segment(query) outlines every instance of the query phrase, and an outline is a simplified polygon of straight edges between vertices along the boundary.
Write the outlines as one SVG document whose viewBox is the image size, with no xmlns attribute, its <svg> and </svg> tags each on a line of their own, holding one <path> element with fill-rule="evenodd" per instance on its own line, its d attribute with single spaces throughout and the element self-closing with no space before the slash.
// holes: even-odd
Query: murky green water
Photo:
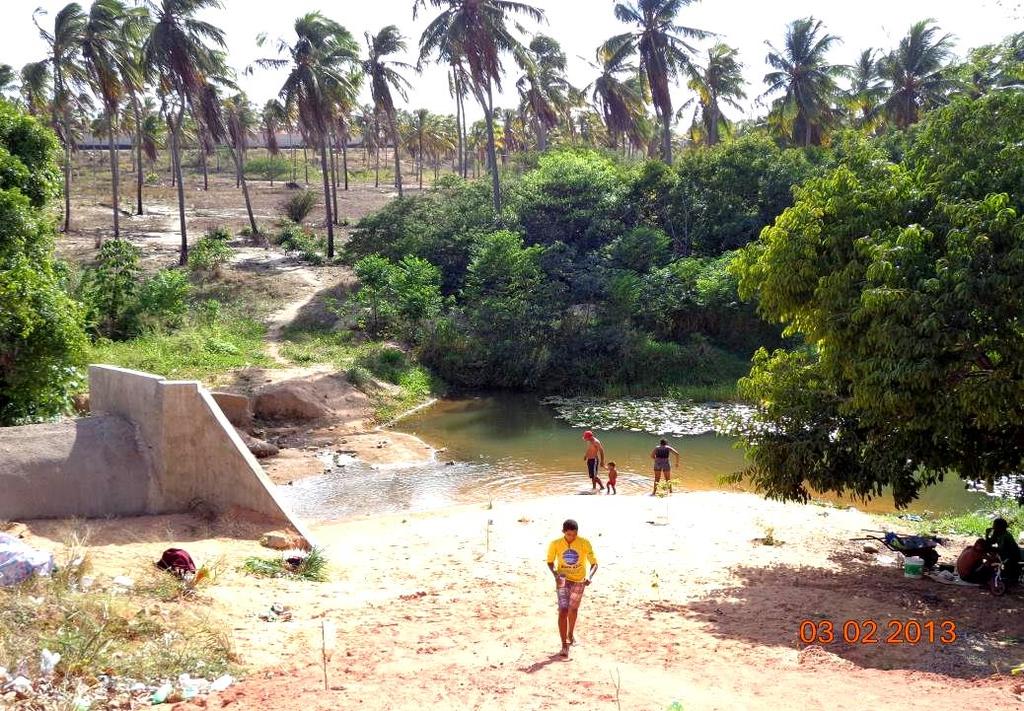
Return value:
<svg viewBox="0 0 1024 711">
<path fill-rule="evenodd" d="M 443 401 L 400 422 L 395 429 L 417 435 L 436 448 L 443 449 L 434 463 L 415 467 L 376 470 L 353 461 L 327 475 L 285 487 L 284 494 L 298 514 L 318 518 L 339 518 L 353 515 L 428 509 L 458 503 L 484 502 L 556 494 L 587 493 L 592 487 L 583 461 L 584 448 L 580 429 L 556 418 L 553 410 L 529 396 L 503 395 Z M 722 476 L 742 468 L 743 454 L 734 448 L 735 438 L 711 434 L 668 437 L 671 444 L 682 453 L 682 467 L 672 475 L 687 489 L 737 489 L 720 481 Z M 660 436 L 641 432 L 594 430 L 605 446 L 609 461 L 616 461 L 620 472 L 618 489 L 621 494 L 648 493 L 652 487 L 650 452 Z M 966 491 L 955 477 L 927 491 L 910 511 L 960 511 L 978 508 L 984 495 Z M 889 497 L 867 503 L 851 502 L 860 509 L 878 512 L 893 511 Z"/>
</svg>

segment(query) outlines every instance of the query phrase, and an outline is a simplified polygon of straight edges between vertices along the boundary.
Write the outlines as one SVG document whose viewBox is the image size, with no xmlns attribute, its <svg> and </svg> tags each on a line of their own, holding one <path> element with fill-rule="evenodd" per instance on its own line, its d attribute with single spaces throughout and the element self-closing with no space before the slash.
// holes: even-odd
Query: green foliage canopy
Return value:
<svg viewBox="0 0 1024 711">
<path fill-rule="evenodd" d="M 896 505 L 905 506 L 925 487 L 952 470 L 966 478 L 986 479 L 1022 471 L 1024 453 L 1024 332 L 1019 315 L 1024 305 L 1024 226 L 1020 136 L 1024 135 L 1024 96 L 1005 91 L 974 101 L 964 99 L 929 115 L 911 140 L 905 163 L 896 165 L 867 143 L 847 153 L 843 166 L 798 188 L 796 203 L 739 256 L 734 266 L 744 297 L 756 297 L 760 313 L 803 338 L 807 346 L 797 351 L 760 352 L 740 391 L 758 404 L 757 417 L 747 434 L 751 480 L 770 496 L 807 500 L 811 489 L 871 497 L 890 487 Z"/>
</svg>

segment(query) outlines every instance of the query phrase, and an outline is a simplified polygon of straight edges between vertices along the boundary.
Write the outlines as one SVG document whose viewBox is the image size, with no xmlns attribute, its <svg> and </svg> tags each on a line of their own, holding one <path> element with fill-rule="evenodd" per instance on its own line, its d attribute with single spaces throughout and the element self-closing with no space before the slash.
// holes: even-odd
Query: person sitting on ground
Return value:
<svg viewBox="0 0 1024 711">
<path fill-rule="evenodd" d="M 993 563 L 985 539 L 979 538 L 973 545 L 965 548 L 958 558 L 956 565 L 956 570 L 961 580 L 971 583 L 982 584 L 987 584 L 994 574 Z"/>
<path fill-rule="evenodd" d="M 1015 584 L 1020 579 L 1021 559 L 1021 550 L 1013 535 L 1009 530 L 1007 522 L 1003 517 L 994 519 L 992 527 L 986 530 L 985 541 L 989 550 L 997 552 L 1004 565 L 1004 578 L 1008 585 Z"/>
</svg>

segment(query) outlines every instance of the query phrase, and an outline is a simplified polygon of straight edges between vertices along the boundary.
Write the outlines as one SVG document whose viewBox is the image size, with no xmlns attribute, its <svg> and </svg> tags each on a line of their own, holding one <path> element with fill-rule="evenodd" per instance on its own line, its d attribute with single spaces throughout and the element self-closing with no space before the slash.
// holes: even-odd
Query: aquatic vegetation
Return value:
<svg viewBox="0 0 1024 711">
<path fill-rule="evenodd" d="M 611 400 L 580 397 L 547 397 L 541 403 L 554 409 L 556 417 L 576 427 L 587 427 L 606 430 L 615 429 L 671 436 L 699 435 L 711 432 L 728 435 L 736 434 L 749 420 L 753 411 L 750 406 L 738 403 L 696 403 L 691 401 L 666 398 L 615 399 Z"/>
</svg>

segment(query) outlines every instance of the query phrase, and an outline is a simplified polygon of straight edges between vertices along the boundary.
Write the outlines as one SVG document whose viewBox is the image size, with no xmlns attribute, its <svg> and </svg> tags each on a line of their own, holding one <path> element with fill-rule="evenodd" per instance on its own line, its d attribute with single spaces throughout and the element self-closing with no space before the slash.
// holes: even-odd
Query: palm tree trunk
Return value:
<svg viewBox="0 0 1024 711">
<path fill-rule="evenodd" d="M 108 142 L 111 170 L 114 239 L 120 239 L 119 228 L 119 170 L 117 149 L 115 145 L 115 132 L 114 117 L 108 113 Z M 97 247 L 102 246 L 102 233 L 97 233 Z"/>
<path fill-rule="evenodd" d="M 487 80 L 487 103 L 484 107 L 485 112 L 488 137 L 488 143 L 487 147 L 491 170 L 493 207 L 494 207 L 495 217 L 501 215 L 501 204 L 499 176 L 496 154 L 493 119 L 493 99 L 491 81 L 489 77 Z"/>
<path fill-rule="evenodd" d="M 297 149 L 293 141 L 291 146 L 292 164 L 292 182 L 295 182 L 297 177 Z"/>
<path fill-rule="evenodd" d="M 457 82 L 456 84 L 456 106 L 457 110 L 456 121 L 456 126 L 458 137 L 457 170 L 459 175 L 463 177 L 463 153 L 464 149 L 463 142 L 463 137 L 461 124 L 462 120 L 462 104 L 461 91 Z"/>
<path fill-rule="evenodd" d="M 329 154 L 329 165 L 331 176 L 332 200 L 332 210 L 335 224 L 338 224 L 337 219 L 338 212 L 337 191 L 338 185 L 335 149 L 333 135 L 328 138 Z"/>
<path fill-rule="evenodd" d="M 71 204 L 70 200 L 71 192 L 71 156 L 72 152 L 71 139 L 69 128 L 66 124 L 65 133 L 65 154 L 64 177 L 64 220 L 63 231 L 68 234 L 71 224 Z"/>
<path fill-rule="evenodd" d="M 204 185 L 204 191 L 208 191 L 208 159 L 205 145 L 200 145 L 199 148 L 201 154 Z M 237 167 L 236 170 L 236 188 L 239 187 L 237 175 Z"/>
<path fill-rule="evenodd" d="M 305 177 L 304 181 L 308 187 L 309 181 L 309 173 L 308 158 L 305 138 L 303 141 L 303 154 Z"/>
<path fill-rule="evenodd" d="M 394 113 L 389 111 L 389 123 L 394 144 L 395 179 L 399 197 L 404 197 L 400 161 L 399 138 Z"/>
<path fill-rule="evenodd" d="M 187 231 L 185 213 L 184 191 L 182 178 L 180 148 L 180 134 L 184 113 L 184 97 L 182 97 L 182 108 L 172 129 L 172 164 L 176 180 L 179 214 L 181 241 L 179 264 L 183 266 L 187 265 L 188 252 Z"/>
<path fill-rule="evenodd" d="M 253 214 L 247 182 L 244 173 L 241 152 L 236 150 L 229 142 L 228 149 L 236 169 L 236 173 L 240 178 L 240 184 L 243 194 L 248 217 L 253 235 L 259 235 L 259 231 Z"/>
<path fill-rule="evenodd" d="M 422 130 L 420 130 L 418 140 L 419 181 L 419 190 L 422 191 L 423 189 L 424 155 L 423 150 L 423 135 Z"/>
<path fill-rule="evenodd" d="M 137 215 L 143 215 L 143 185 L 144 179 L 143 172 L 143 129 L 140 109 L 138 103 L 138 98 L 132 95 L 133 109 L 137 131 L 136 150 L 136 163 L 137 167 L 136 194 L 137 201 L 136 210 Z"/>
<path fill-rule="evenodd" d="M 665 110 L 662 112 L 663 128 L 664 133 L 663 138 L 663 154 L 666 164 L 671 165 L 672 163 L 671 125 L 672 119 L 670 110 Z"/>
<path fill-rule="evenodd" d="M 334 255 L 334 226 L 331 201 L 330 180 L 328 172 L 327 157 L 327 142 L 326 131 L 321 137 L 321 165 L 326 215 L 326 221 L 328 234 L 327 255 L 328 259 L 333 259 Z"/>
<path fill-rule="evenodd" d="M 348 133 L 347 130 L 342 132 L 341 138 L 342 148 L 342 166 L 344 190 L 349 192 L 349 180 L 347 158 L 347 153 Z"/>
</svg>

